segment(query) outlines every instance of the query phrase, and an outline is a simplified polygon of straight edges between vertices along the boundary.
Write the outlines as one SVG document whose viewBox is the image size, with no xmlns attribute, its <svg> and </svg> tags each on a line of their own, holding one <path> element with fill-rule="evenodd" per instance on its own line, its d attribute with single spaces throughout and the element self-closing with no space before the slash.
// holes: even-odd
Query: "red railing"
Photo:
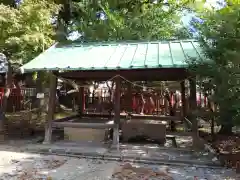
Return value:
<svg viewBox="0 0 240 180">
<path fill-rule="evenodd" d="M 164 114 L 169 112 L 169 105 L 167 101 L 161 95 L 157 94 L 152 95 L 144 97 L 145 101 L 144 107 L 141 105 L 143 104 L 142 99 L 140 95 L 134 93 L 130 102 L 128 98 L 123 96 L 121 99 L 121 107 L 122 111 L 129 111 L 137 113 L 141 113 L 142 112 L 146 114 Z M 16 111 L 29 109 L 29 106 L 33 106 L 33 105 L 36 100 L 36 88 L 11 88 L 10 93 L 10 97 L 9 95 L 8 102 L 7 111 L 12 112 Z M 85 94 L 85 102 L 84 106 L 86 110 L 92 109 L 98 112 L 102 112 L 107 111 L 112 108 L 113 108 L 110 104 L 110 97 L 105 96 L 101 97 L 96 96 L 94 97 L 90 97 Z M 176 104 L 176 108 L 181 107 L 181 94 L 177 98 L 172 95 L 171 98 L 171 103 L 172 105 Z M 207 99 L 201 95 L 201 98 L 198 94 L 197 98 L 197 102 L 198 106 L 205 107 L 207 106 Z M 0 105 L 2 105 L 2 101 L 4 93 L 4 88 L 0 88 Z M 71 100 L 71 97 L 66 94 L 66 98 Z M 75 104 L 80 104 L 76 99 Z"/>
<path fill-rule="evenodd" d="M 26 107 L 30 108 L 29 107 L 29 103 L 33 103 L 34 98 L 36 98 L 36 88 L 21 88 L 23 89 L 15 88 L 11 88 L 10 90 L 10 94 L 8 98 L 7 109 L 8 112 L 13 112 L 22 110 L 26 110 L 27 109 Z M 2 102 L 4 94 L 4 92 L 5 88 L 0 88 L 0 104 L 2 107 Z"/>
<path fill-rule="evenodd" d="M 127 98 L 122 97 L 121 100 L 121 110 L 124 111 L 130 111 L 138 114 L 143 112 L 145 114 L 165 114 L 167 110 L 166 100 L 160 96 L 156 96 L 144 98 L 145 102 L 144 106 L 143 107 L 143 102 L 141 97 L 137 95 L 132 95 L 132 99 L 129 103 L 129 99 Z M 113 108 L 110 104 L 110 97 L 89 97 L 85 96 L 85 103 L 86 111 L 104 112 L 109 110 L 109 108 Z M 181 102 L 175 102 L 178 104 Z M 174 101 L 171 103 L 175 103 Z"/>
<path fill-rule="evenodd" d="M 170 109 L 169 108 L 169 104 L 167 100 L 159 95 L 155 95 L 147 97 L 144 97 L 145 101 L 145 105 L 143 107 L 143 102 L 141 97 L 138 95 L 133 94 L 131 102 L 129 104 L 129 100 L 126 98 L 122 98 L 121 101 L 121 107 L 122 111 L 130 111 L 138 114 L 143 112 L 145 114 L 164 114 L 169 113 Z M 86 107 L 85 111 L 89 111 L 104 112 L 109 110 L 107 109 L 111 105 L 108 105 L 110 101 L 110 97 L 91 97 L 85 96 L 85 103 L 84 107 Z M 174 104 L 175 105 L 177 109 L 180 109 L 182 105 L 181 99 L 181 95 L 177 95 L 179 96 L 175 98 L 173 94 L 170 98 L 171 100 L 170 102 L 173 108 Z M 198 94 L 197 99 L 197 103 L 198 107 L 207 107 L 207 101 L 206 97 L 200 97 Z M 188 105 L 188 98 L 186 98 L 186 101 Z"/>
</svg>

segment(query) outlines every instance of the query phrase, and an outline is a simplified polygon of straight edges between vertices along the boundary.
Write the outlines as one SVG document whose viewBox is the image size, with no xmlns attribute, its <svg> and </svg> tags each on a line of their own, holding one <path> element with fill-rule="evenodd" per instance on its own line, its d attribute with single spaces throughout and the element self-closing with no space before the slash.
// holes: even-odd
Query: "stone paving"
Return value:
<svg viewBox="0 0 240 180">
<path fill-rule="evenodd" d="M 0 170 L 0 179 L 3 180 L 117 180 L 112 177 L 113 171 L 125 162 L 120 162 L 97 160 L 82 159 L 49 155 L 48 156 L 44 155 L 23 153 L 18 152 L 1 151 Z M 221 169 L 211 168 L 201 168 L 197 166 L 190 165 L 182 166 L 146 165 L 133 163 L 132 166 L 137 167 L 144 167 L 148 168 L 155 170 L 163 169 L 167 170 L 169 175 L 175 180 L 222 180 L 226 179 L 238 180 L 240 177 L 238 176 L 231 170 L 220 168 Z M 149 178 L 149 180 L 154 180 L 154 178 Z"/>
<path fill-rule="evenodd" d="M 117 166 L 117 162 L 111 162 L 96 160 L 78 159 L 74 158 L 70 158 L 67 163 L 55 170 L 50 172 L 49 175 L 54 180 L 82 180 L 107 180 L 112 178 L 112 174 L 114 170 Z"/>
<path fill-rule="evenodd" d="M 211 154 L 206 152 L 199 153 L 195 153 L 189 149 L 185 149 L 167 148 L 160 147 L 157 145 L 150 145 L 152 144 L 146 145 L 139 145 L 137 144 L 133 145 L 127 144 L 124 144 L 120 145 L 120 152 L 122 156 L 128 156 L 132 157 L 141 158 L 160 160 L 162 159 L 166 160 L 185 161 L 192 161 L 198 160 L 199 164 L 200 163 L 208 162 L 215 163 L 211 160 L 215 157 Z M 117 151 L 112 150 L 108 153 L 114 154 L 115 153 L 120 153 Z"/>
<path fill-rule="evenodd" d="M 118 180 L 111 176 L 117 168 L 122 164 L 127 163 L 125 158 L 129 157 L 137 160 L 142 158 L 148 159 L 153 163 L 149 164 L 143 164 L 136 161 L 132 162 L 132 166 L 149 168 L 153 170 L 167 169 L 170 176 L 175 180 L 235 180 L 239 180 L 240 178 L 233 170 L 222 168 L 202 166 L 200 162 L 216 162 L 216 158 L 207 152 L 195 153 L 186 148 L 181 149 L 167 148 L 170 146 L 160 147 L 157 145 L 123 144 L 119 147 L 119 151 L 115 149 L 111 149 L 108 145 L 78 142 L 60 142 L 49 145 L 13 142 L 9 145 L 0 145 L 0 180 Z M 40 155 L 36 152 L 40 150 L 49 153 L 56 152 L 64 155 L 77 153 L 77 156 L 85 154 L 87 155 L 104 157 L 105 156 L 113 157 L 113 159 L 121 157 L 125 157 L 116 161 L 112 161 L 100 159 L 77 158 L 64 156 L 50 155 Z M 178 160 L 186 161 L 186 164 L 176 163 Z M 147 180 L 154 180 L 154 178 L 150 178 Z M 36 153 L 28 153 L 31 151 Z M 164 163 L 156 163 L 160 161 Z M 173 162 L 170 164 L 165 162 Z"/>
<path fill-rule="evenodd" d="M 152 161 L 163 161 L 167 162 L 169 161 L 181 163 L 195 163 L 197 159 L 197 164 L 212 165 L 219 165 L 219 163 L 214 156 L 210 153 L 205 152 L 199 153 L 195 153 L 190 150 L 186 149 L 181 149 L 181 150 L 174 148 L 159 147 L 158 145 L 151 145 L 153 144 L 145 145 L 141 145 L 121 144 L 118 150 L 109 148 L 102 144 L 98 144 L 75 142 L 60 142 L 50 145 L 35 145 L 29 144 L 28 146 L 24 146 L 24 148 L 33 152 L 41 152 L 67 154 L 79 155 L 92 156 L 100 156 L 105 158 L 128 159 L 134 159 Z"/>
</svg>

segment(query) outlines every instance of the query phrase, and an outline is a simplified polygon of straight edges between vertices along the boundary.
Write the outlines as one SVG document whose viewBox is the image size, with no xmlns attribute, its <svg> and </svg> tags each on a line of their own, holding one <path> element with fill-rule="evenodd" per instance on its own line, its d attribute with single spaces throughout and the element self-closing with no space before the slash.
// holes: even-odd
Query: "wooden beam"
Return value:
<svg viewBox="0 0 240 180">
<path fill-rule="evenodd" d="M 180 117 L 176 116 L 168 116 L 160 115 L 162 116 L 152 115 L 145 115 L 133 114 L 129 116 L 132 118 L 130 119 L 143 119 L 150 120 L 148 119 L 152 120 L 167 121 L 179 121 L 180 119 Z M 81 116 L 83 117 L 92 118 L 105 118 L 107 119 L 112 118 L 115 116 L 113 115 L 109 116 L 109 114 L 107 113 L 103 114 L 105 113 L 85 113 Z M 125 115 L 121 114 L 120 117 L 122 119 L 127 119 L 128 117 L 128 115 Z"/>
<path fill-rule="evenodd" d="M 81 123 L 65 122 L 53 122 L 52 125 L 54 127 L 62 128 L 63 127 L 80 128 L 84 128 L 99 129 L 105 129 L 114 128 L 115 126 L 114 124 L 100 123 Z"/>
<path fill-rule="evenodd" d="M 99 70 L 79 71 L 72 71 L 60 73 L 58 75 L 65 78 L 74 79 L 78 79 L 83 81 L 96 80 L 106 80 L 113 77 L 117 75 L 117 74 L 122 76 L 129 80 L 134 81 L 145 81 L 149 80 L 156 81 L 162 81 L 166 80 L 171 81 L 179 81 L 185 79 L 189 77 L 189 73 L 186 69 L 182 68 L 166 68 L 154 69 L 148 68 L 150 69 L 139 69 L 119 70 Z"/>
<path fill-rule="evenodd" d="M 116 87 L 115 88 L 114 111 L 114 122 L 115 126 L 113 132 L 113 145 L 118 147 L 119 145 L 119 133 L 120 117 L 120 104 L 121 88 L 121 81 L 120 77 L 116 77 L 115 80 Z"/>
<path fill-rule="evenodd" d="M 50 73 L 50 82 L 49 95 L 48 112 L 46 117 L 45 132 L 45 138 L 43 144 L 50 144 L 52 139 L 52 121 L 54 118 L 55 109 L 56 105 L 56 94 L 57 80 L 56 76 L 52 73 Z"/>
</svg>

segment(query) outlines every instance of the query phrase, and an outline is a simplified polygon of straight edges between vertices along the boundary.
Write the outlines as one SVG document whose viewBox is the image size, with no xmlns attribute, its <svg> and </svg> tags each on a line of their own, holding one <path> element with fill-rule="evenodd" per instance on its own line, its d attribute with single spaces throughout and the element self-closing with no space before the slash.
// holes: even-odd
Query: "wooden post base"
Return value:
<svg viewBox="0 0 240 180">
<path fill-rule="evenodd" d="M 48 141 L 43 141 L 42 144 L 45 145 L 50 145 L 52 143 Z"/>
<path fill-rule="evenodd" d="M 114 126 L 113 133 L 113 146 L 118 147 L 119 147 L 119 128 L 117 125 L 115 128 Z"/>
<path fill-rule="evenodd" d="M 236 173 L 239 174 L 240 174 L 240 162 L 238 161 L 237 160 L 236 167 Z"/>
<path fill-rule="evenodd" d="M 192 145 L 193 149 L 197 151 L 200 150 L 200 151 L 204 149 L 205 148 L 204 143 L 205 145 L 205 141 L 197 135 L 195 134 L 192 135 L 193 139 L 191 140 L 193 140 L 193 144 Z"/>
<path fill-rule="evenodd" d="M 51 144 L 52 140 L 52 126 L 50 124 L 46 124 L 45 131 L 45 137 L 43 143 L 44 144 Z"/>
</svg>

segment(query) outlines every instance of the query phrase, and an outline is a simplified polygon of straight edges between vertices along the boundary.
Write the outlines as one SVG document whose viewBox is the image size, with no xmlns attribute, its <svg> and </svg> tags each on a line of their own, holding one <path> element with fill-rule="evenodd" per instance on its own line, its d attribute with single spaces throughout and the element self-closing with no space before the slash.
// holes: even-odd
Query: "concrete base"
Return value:
<svg viewBox="0 0 240 180">
<path fill-rule="evenodd" d="M 129 120 L 122 124 L 122 133 L 123 139 L 124 141 L 128 141 L 131 138 L 144 135 L 152 139 L 152 140 L 156 140 L 160 143 L 165 143 L 166 139 L 166 123 L 164 122 L 153 120 L 137 120 L 131 119 L 133 120 Z"/>
<path fill-rule="evenodd" d="M 52 143 L 48 141 L 43 141 L 42 144 L 45 145 L 51 145 Z"/>
<path fill-rule="evenodd" d="M 65 127 L 64 130 L 64 138 L 65 140 L 76 141 L 85 141 L 100 142 L 104 141 L 105 135 L 105 129 L 100 129 L 82 128 L 75 128 Z"/>
</svg>

